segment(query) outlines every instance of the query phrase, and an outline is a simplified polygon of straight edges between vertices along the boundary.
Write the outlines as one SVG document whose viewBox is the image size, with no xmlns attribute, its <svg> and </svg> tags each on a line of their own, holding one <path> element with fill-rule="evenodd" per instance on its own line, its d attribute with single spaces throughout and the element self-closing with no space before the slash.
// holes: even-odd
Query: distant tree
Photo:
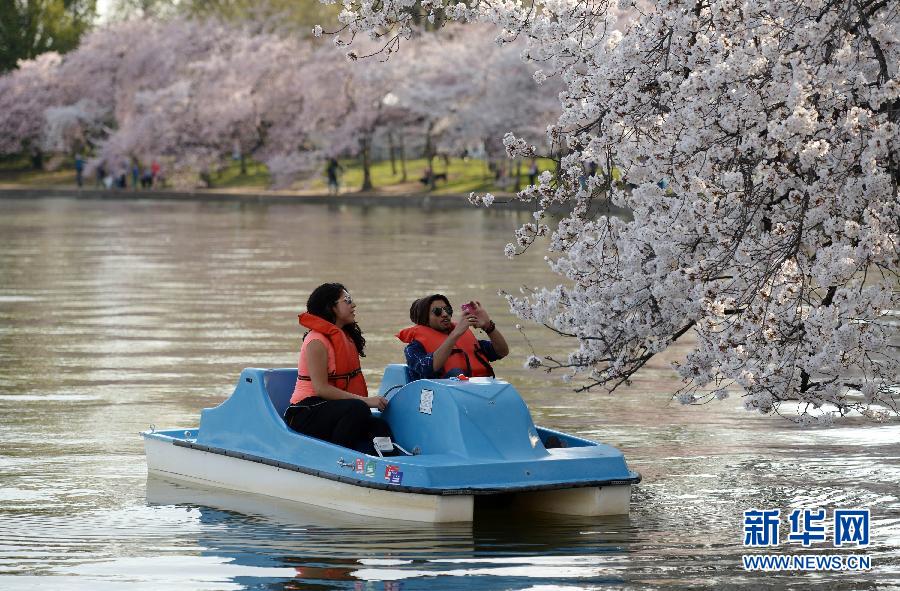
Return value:
<svg viewBox="0 0 900 591">
<path fill-rule="evenodd" d="M 318 167 L 329 132 L 350 113 L 342 88 L 348 80 L 335 65 L 347 65 L 342 53 L 329 46 L 317 51 L 299 38 L 252 31 L 237 23 L 175 19 L 168 21 L 131 21 L 115 24 L 89 35 L 80 49 L 66 58 L 51 94 L 59 95 L 56 104 L 71 107 L 47 110 L 48 132 L 63 127 L 48 124 L 67 115 L 71 123 L 87 122 L 88 109 L 75 109 L 80 104 L 92 107 L 93 122 L 104 121 L 105 136 L 97 144 L 95 161 L 115 165 L 124 161 L 157 159 L 165 162 L 169 179 L 181 186 L 193 185 L 198 175 L 209 184 L 212 172 L 227 164 L 235 152 L 267 164 L 274 185 L 284 185 Z M 54 138 L 77 138 L 77 133 L 54 134 Z"/>
<path fill-rule="evenodd" d="M 321 50 L 322 59 L 328 59 L 331 65 L 325 76 L 343 79 L 340 92 L 347 109 L 347 115 L 341 118 L 325 139 L 328 152 L 332 155 L 347 154 L 358 156 L 363 174 L 361 190 L 369 190 L 374 188 L 371 177 L 371 169 L 374 141 L 377 134 L 384 129 L 393 129 L 408 123 L 411 118 L 410 110 L 398 102 L 391 91 L 396 88 L 404 74 L 403 65 L 400 60 L 382 61 L 375 60 L 362 62 L 344 59 L 343 53 L 337 51 Z M 323 109 L 335 97 L 319 94 L 320 104 L 310 104 L 312 111 Z M 372 44 L 361 43 L 357 50 L 372 51 L 377 47 Z"/>
<path fill-rule="evenodd" d="M 47 52 L 32 60 L 23 61 L 21 68 L 0 76 L 0 155 L 28 154 L 32 156 L 35 167 L 39 169 L 41 162 L 41 143 L 45 126 L 44 111 L 56 104 L 54 95 L 50 91 L 57 77 L 61 61 L 60 55 L 55 52 Z"/>
<path fill-rule="evenodd" d="M 471 97 L 457 108 L 454 130 L 447 134 L 463 145 L 483 144 L 490 158 L 504 158 L 506 152 L 502 139 L 506 132 L 512 132 L 533 144 L 542 144 L 548 126 L 558 118 L 561 110 L 558 95 L 564 87 L 557 77 L 536 85 L 533 77 L 537 67 L 522 60 L 521 55 L 526 48 L 524 38 L 498 46 L 484 25 L 470 24 L 457 31 L 457 45 L 464 47 L 469 57 L 464 58 L 477 65 L 470 69 Z"/>
<path fill-rule="evenodd" d="M 43 53 L 51 51 L 62 53 L 69 51 L 77 46 L 81 37 L 91 26 L 96 16 L 96 0 L 3 0 L 0 4 L 0 73 L 14 69 L 20 60 L 34 58 Z"/>
<path fill-rule="evenodd" d="M 294 173 L 312 168 L 318 156 L 311 131 L 329 117 L 326 112 L 311 113 L 304 111 L 309 95 L 322 90 L 309 82 L 319 76 L 307 70 L 322 67 L 310 49 L 297 40 L 266 33 L 250 33 L 241 27 L 224 23 L 175 20 L 146 26 L 126 22 L 114 29 L 142 26 L 145 32 L 126 50 L 120 66 L 107 77 L 116 80 L 115 127 L 99 149 L 99 157 L 112 163 L 135 157 L 145 161 L 151 157 L 166 160 L 170 172 L 178 175 L 179 184 L 190 184 L 198 172 L 209 180 L 209 172 L 224 165 L 236 149 L 267 164 L 277 183 L 286 182 Z"/>
<path fill-rule="evenodd" d="M 545 99 L 557 91 L 552 87 L 531 95 L 522 92 L 531 81 L 529 68 L 515 60 L 521 46 L 495 47 L 477 29 L 458 26 L 409 40 L 413 50 L 386 61 L 348 61 L 345 50 L 296 36 L 265 31 L 263 26 L 208 19 L 200 21 L 175 18 L 114 21 L 89 33 L 76 51 L 23 62 L 21 69 L 0 78 L 0 154 L 35 150 L 69 154 L 83 150 L 93 156 L 89 168 L 101 162 L 121 168 L 123 162 L 163 160 L 170 179 L 187 186 L 200 176 L 213 181 L 212 172 L 229 164 L 234 154 L 266 164 L 274 185 L 285 186 L 317 169 L 325 156 L 358 155 L 363 166 L 363 187 L 372 188 L 370 167 L 380 139 L 399 152 L 403 170 L 405 149 L 433 154 L 478 142 L 500 128 L 490 122 L 496 118 L 534 136 L 547 125 Z M 355 48 L 378 51 L 378 43 L 356 41 Z M 442 54 L 442 42 L 457 48 L 451 61 Z"/>
<path fill-rule="evenodd" d="M 455 133 L 460 112 L 477 97 L 478 90 L 473 81 L 480 78 L 487 61 L 477 50 L 483 46 L 467 44 L 478 36 L 469 35 L 466 28 L 456 25 L 436 33 L 414 37 L 410 42 L 409 51 L 393 55 L 390 60 L 394 65 L 396 84 L 392 91 L 413 117 L 418 120 L 424 140 L 424 156 L 428 161 L 428 169 L 435 170 L 433 161 L 441 146 L 448 147 L 460 139 Z"/>
</svg>

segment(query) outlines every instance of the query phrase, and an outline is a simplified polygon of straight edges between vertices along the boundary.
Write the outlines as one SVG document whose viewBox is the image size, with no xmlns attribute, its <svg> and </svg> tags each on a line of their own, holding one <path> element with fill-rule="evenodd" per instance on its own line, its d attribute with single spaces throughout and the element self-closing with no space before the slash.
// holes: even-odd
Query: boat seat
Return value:
<svg viewBox="0 0 900 591">
<path fill-rule="evenodd" d="M 378 393 L 380 397 L 397 391 L 401 387 L 410 382 L 408 369 L 405 364 L 390 364 L 386 366 Z"/>
<path fill-rule="evenodd" d="M 266 371 L 264 387 L 269 396 L 278 416 L 283 416 L 285 411 L 290 404 L 290 399 L 293 393 L 297 379 L 297 368 L 280 368 Z"/>
<path fill-rule="evenodd" d="M 297 378 L 297 368 L 282 368 L 265 371 L 265 388 L 278 415 L 283 416 L 284 412 L 290 404 L 290 399 L 293 393 Z M 387 393 L 395 392 L 400 387 L 410 382 L 406 364 L 391 364 L 386 367 L 378 394 L 383 396 Z"/>
</svg>

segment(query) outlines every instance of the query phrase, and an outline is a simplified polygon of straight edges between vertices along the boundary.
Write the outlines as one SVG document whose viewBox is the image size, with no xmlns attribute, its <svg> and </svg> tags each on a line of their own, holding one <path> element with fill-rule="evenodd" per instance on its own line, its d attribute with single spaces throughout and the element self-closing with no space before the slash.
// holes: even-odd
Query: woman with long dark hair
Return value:
<svg viewBox="0 0 900 591">
<path fill-rule="evenodd" d="M 385 421 L 371 414 L 371 408 L 382 410 L 388 405 L 383 397 L 369 397 L 366 383 L 361 371 L 360 356 L 364 356 L 365 341 L 355 315 L 356 305 L 347 289 L 341 283 L 327 283 L 315 288 L 307 302 L 307 311 L 299 316 L 300 324 L 310 330 L 304 337 L 299 356 L 297 381 L 290 405 L 285 412 L 285 421 L 293 429 L 301 433 L 363 452 L 374 454 L 373 437 L 391 437 L 390 428 Z"/>
</svg>

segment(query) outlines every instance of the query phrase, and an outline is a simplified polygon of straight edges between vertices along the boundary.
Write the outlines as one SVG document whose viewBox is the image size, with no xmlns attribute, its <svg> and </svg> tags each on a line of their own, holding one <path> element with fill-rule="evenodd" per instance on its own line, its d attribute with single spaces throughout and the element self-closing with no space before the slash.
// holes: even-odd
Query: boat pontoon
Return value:
<svg viewBox="0 0 900 591">
<path fill-rule="evenodd" d="M 292 431 L 282 419 L 296 381 L 297 369 L 244 369 L 233 394 L 219 406 L 202 410 L 199 427 L 143 432 L 149 472 L 163 477 L 215 487 L 265 495 L 363 515 L 426 522 L 472 521 L 475 501 L 492 499 L 519 509 L 578 515 L 628 514 L 631 486 L 640 481 L 640 475 L 628 469 L 622 453 L 613 447 L 535 425 L 522 398 L 511 384 L 499 379 L 485 378 L 407 381 L 406 365 L 388 365 L 378 394 L 389 396 L 389 405 L 381 416 L 391 425 L 397 455 L 369 455 Z"/>
</svg>

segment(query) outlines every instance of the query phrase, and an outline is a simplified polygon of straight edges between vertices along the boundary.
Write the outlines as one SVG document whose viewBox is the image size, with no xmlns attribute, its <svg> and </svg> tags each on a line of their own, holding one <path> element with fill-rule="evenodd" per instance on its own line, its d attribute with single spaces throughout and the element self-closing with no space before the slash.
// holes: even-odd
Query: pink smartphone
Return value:
<svg viewBox="0 0 900 591">
<path fill-rule="evenodd" d="M 475 306 L 474 302 L 469 302 L 463 305 L 462 304 L 461 309 L 464 314 L 471 314 L 475 312 Z"/>
</svg>

